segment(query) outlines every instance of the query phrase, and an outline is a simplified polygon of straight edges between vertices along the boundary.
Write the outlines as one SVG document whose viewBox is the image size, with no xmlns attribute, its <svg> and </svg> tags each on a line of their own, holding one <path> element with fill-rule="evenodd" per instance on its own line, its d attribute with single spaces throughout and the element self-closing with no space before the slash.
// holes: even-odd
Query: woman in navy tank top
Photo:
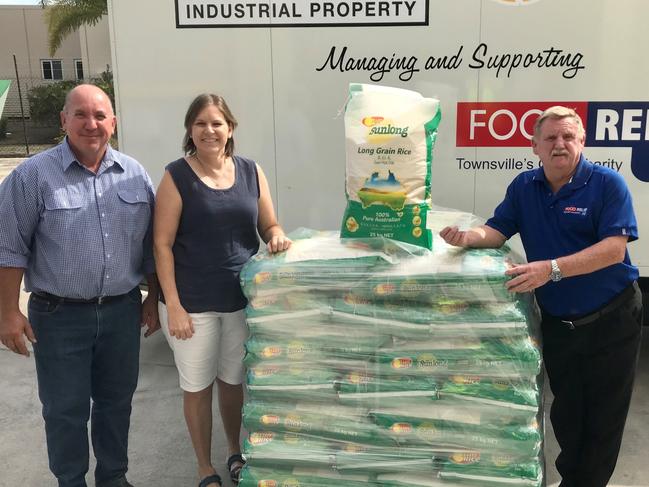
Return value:
<svg viewBox="0 0 649 487">
<path fill-rule="evenodd" d="M 270 252 L 285 251 L 291 243 L 277 222 L 267 179 L 256 162 L 234 154 L 233 132 L 238 124 L 222 97 L 203 93 L 192 102 L 185 117 L 184 156 L 168 165 L 157 192 L 154 225 L 156 267 L 162 291 L 160 314 L 163 330 L 173 353 L 184 395 L 184 414 L 198 463 L 199 487 L 221 487 L 221 480 L 211 462 L 212 410 L 212 389 L 216 381 L 221 415 L 228 443 L 228 466 L 232 480 L 236 483 L 244 461 L 240 453 L 241 410 L 243 405 L 244 343 L 248 333 L 244 311 L 246 300 L 239 285 L 239 273 L 244 263 L 259 250 L 258 234 L 265 241 Z"/>
</svg>

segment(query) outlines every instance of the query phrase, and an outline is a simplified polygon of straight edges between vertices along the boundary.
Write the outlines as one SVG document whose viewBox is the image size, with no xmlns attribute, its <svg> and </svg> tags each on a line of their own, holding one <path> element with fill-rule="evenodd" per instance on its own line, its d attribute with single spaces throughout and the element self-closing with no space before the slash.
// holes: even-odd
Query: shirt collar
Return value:
<svg viewBox="0 0 649 487">
<path fill-rule="evenodd" d="M 576 170 L 571 179 L 564 187 L 571 188 L 576 188 L 582 186 L 587 182 L 591 175 L 593 170 L 593 164 L 584 157 L 583 153 L 582 153 L 578 162 Z M 547 182 L 542 166 L 537 169 L 534 172 L 533 180 L 545 183 Z"/>
<path fill-rule="evenodd" d="M 67 136 L 66 136 L 61 144 L 61 156 L 60 161 L 62 170 L 65 171 L 74 163 L 81 165 L 77 159 L 69 144 Z M 115 150 L 108 144 L 98 172 L 100 172 L 109 168 L 115 164 L 122 170 L 124 169 L 118 158 Z"/>
</svg>

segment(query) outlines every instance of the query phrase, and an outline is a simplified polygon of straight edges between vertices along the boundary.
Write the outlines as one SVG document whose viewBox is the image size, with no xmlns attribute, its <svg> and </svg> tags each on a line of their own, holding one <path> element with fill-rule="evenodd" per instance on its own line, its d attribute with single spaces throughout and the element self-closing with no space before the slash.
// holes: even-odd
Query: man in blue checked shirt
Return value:
<svg viewBox="0 0 649 487">
<path fill-rule="evenodd" d="M 116 119 L 109 98 L 100 88 L 81 84 L 69 92 L 60 118 L 67 137 L 58 146 L 30 158 L 16 168 L 0 186 L 0 338 L 3 344 L 16 353 L 29 356 L 25 337 L 33 344 L 40 397 L 43 407 L 50 467 L 61 487 L 85 487 L 89 461 L 87 424 L 90 417 L 93 448 L 96 459 L 95 479 L 97 487 L 127 487 L 127 448 L 132 398 L 138 379 L 140 327 L 147 326 L 146 337 L 159 328 L 157 309 L 158 289 L 152 256 L 151 225 L 154 196 L 151 179 L 137 161 L 111 148 L 108 142 L 116 127 Z M 23 274 L 30 295 L 28 319 L 19 311 L 19 289 Z M 149 296 L 142 302 L 138 285 L 145 274 L 149 283 Z"/>
</svg>

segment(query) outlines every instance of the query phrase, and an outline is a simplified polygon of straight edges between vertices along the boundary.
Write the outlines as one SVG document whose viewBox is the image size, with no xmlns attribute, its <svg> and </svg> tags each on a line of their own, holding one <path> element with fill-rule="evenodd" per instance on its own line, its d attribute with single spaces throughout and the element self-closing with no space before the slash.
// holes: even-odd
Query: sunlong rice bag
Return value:
<svg viewBox="0 0 649 487">
<path fill-rule="evenodd" d="M 415 91 L 364 84 L 350 84 L 348 101 L 345 110 L 346 156 L 346 194 L 348 202 L 341 228 L 341 238 L 384 237 L 417 245 L 428 249 L 432 248 L 432 233 L 427 228 L 427 214 L 431 204 L 430 192 L 432 152 L 441 118 L 439 100 L 424 97 Z"/>
<path fill-rule="evenodd" d="M 239 487 L 329 487 L 333 485 L 337 485 L 347 487 L 365 487 L 379 485 L 370 481 L 368 475 L 349 475 L 345 476 L 331 469 L 318 469 L 296 468 L 283 469 L 279 468 L 265 468 L 251 467 L 248 465 L 241 471 L 241 478 L 239 482 Z"/>
</svg>

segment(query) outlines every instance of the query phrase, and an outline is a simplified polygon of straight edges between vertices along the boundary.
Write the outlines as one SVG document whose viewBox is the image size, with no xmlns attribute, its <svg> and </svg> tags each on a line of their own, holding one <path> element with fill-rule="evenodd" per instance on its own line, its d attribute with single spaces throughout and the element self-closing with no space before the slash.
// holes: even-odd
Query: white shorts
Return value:
<svg viewBox="0 0 649 487">
<path fill-rule="evenodd" d="M 159 303 L 159 314 L 163 332 L 173 352 L 175 363 L 179 373 L 180 388 L 188 392 L 198 392 L 211 385 L 217 377 L 224 382 L 234 385 L 241 384 L 245 377 L 245 368 L 243 364 L 244 353 L 244 343 L 249 333 L 244 310 L 228 313 L 213 312 L 189 313 L 194 327 L 194 334 L 190 339 L 182 340 L 169 335 L 167 308 L 163 303 Z"/>
</svg>

